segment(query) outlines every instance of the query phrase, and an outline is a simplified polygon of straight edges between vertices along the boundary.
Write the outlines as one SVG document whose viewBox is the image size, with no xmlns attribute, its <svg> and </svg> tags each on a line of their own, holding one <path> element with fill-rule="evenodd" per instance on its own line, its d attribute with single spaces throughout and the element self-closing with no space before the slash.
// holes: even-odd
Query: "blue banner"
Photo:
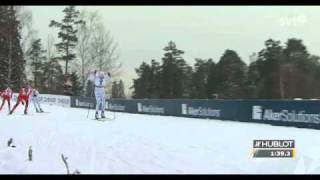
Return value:
<svg viewBox="0 0 320 180">
<path fill-rule="evenodd" d="M 170 100 L 150 99 L 134 99 L 130 100 L 120 99 L 108 99 L 106 102 L 106 110 L 121 112 L 157 115 L 198 118 L 213 119 L 246 122 L 265 123 L 274 125 L 302 127 L 307 128 L 320 128 L 320 101 L 316 100 L 204 100 L 174 99 Z M 88 108 L 95 108 L 95 99 L 86 97 L 71 97 L 71 107 Z"/>
</svg>

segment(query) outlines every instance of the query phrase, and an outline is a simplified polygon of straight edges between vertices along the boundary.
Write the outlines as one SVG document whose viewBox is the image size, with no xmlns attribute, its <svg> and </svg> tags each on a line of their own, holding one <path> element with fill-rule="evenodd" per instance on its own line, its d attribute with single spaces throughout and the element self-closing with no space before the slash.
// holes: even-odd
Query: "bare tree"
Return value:
<svg viewBox="0 0 320 180">
<path fill-rule="evenodd" d="M 47 52 L 46 50 L 47 54 L 47 60 L 50 60 L 55 57 L 56 49 L 55 44 L 55 40 L 53 36 L 49 34 L 48 33 L 47 40 L 47 46 L 46 48 Z"/>
<path fill-rule="evenodd" d="M 120 74 L 121 63 L 119 63 L 118 45 L 111 36 L 110 32 L 106 32 L 103 22 L 97 11 L 91 12 L 82 9 L 79 18 L 86 23 L 78 26 L 78 35 L 77 53 L 80 61 L 75 61 L 74 65 L 74 69 L 81 69 L 80 74 L 81 80 L 85 89 L 86 74 L 89 69 L 97 69 L 110 72 L 115 76 Z"/>
<path fill-rule="evenodd" d="M 21 29 L 21 37 L 22 35 L 21 46 L 22 48 L 24 53 L 28 50 L 35 38 L 36 38 L 37 32 L 34 28 L 33 30 L 33 18 L 31 10 L 30 10 L 25 6 L 18 6 L 14 7 L 16 8 L 17 19 L 20 23 Z"/>
<path fill-rule="evenodd" d="M 20 42 L 23 53 L 26 60 L 26 70 L 25 68 L 27 78 L 30 79 L 31 79 L 33 75 L 31 71 L 30 64 L 31 64 L 30 59 L 28 59 L 26 55 L 30 49 L 32 42 L 36 39 L 38 31 L 37 33 L 37 31 L 33 29 L 33 18 L 31 10 L 30 10 L 25 6 L 15 6 L 17 19 L 20 23 L 21 28 L 20 30 L 21 38 L 21 42 Z"/>
<path fill-rule="evenodd" d="M 86 10 L 82 10 L 80 13 L 79 18 L 87 23 L 83 24 L 78 25 L 78 33 L 77 35 L 78 39 L 78 43 L 76 48 L 79 59 L 80 57 L 80 62 L 76 61 L 74 61 L 73 65 L 73 69 L 81 69 L 80 76 L 82 84 L 85 85 L 86 74 L 88 70 L 92 67 L 92 63 L 89 55 L 89 47 L 91 35 L 93 24 L 94 23 L 96 23 L 97 12 L 91 13 L 89 14 Z"/>
<path fill-rule="evenodd" d="M 109 31 L 107 32 L 106 32 L 104 27 L 102 24 L 98 24 L 96 28 L 95 27 L 96 31 L 93 34 L 93 38 L 90 45 L 91 45 L 91 51 L 90 49 L 91 56 L 94 61 L 96 67 L 101 71 L 105 71 L 112 72 L 112 74 L 118 74 L 122 63 L 118 63 L 119 55 L 117 52 L 117 49 L 118 45 L 111 36 Z"/>
</svg>

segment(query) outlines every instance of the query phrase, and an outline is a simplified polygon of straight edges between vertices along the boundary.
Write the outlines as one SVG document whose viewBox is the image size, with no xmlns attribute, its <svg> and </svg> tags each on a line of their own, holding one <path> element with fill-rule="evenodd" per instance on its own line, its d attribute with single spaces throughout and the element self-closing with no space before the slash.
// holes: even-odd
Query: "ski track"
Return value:
<svg viewBox="0 0 320 180">
<path fill-rule="evenodd" d="M 66 169 L 61 158 L 61 154 L 66 155 L 71 172 L 78 170 L 83 174 L 200 174 L 213 174 L 217 173 L 244 174 L 242 173 L 260 174 L 320 173 L 320 147 L 317 141 L 320 137 L 320 130 L 304 129 L 289 127 L 282 127 L 260 124 L 225 121 L 149 115 L 121 113 L 116 112 L 116 120 L 100 122 L 91 120 L 94 115 L 94 111 L 90 110 L 90 115 L 86 119 L 88 110 L 47 105 L 43 105 L 43 109 L 49 113 L 37 113 L 31 104 L 29 111 L 31 115 L 23 115 L 23 106 L 19 107 L 13 115 L 7 115 L 7 109 L 3 109 L 0 113 L 0 174 L 66 174 Z M 296 139 L 296 159 L 252 159 L 251 154 L 253 139 Z M 33 162 L 28 162 L 28 149 L 31 145 L 33 150 Z M 7 147 L 7 141 L 12 137 L 15 148 Z M 113 117 L 113 112 L 107 112 L 106 116 Z"/>
</svg>

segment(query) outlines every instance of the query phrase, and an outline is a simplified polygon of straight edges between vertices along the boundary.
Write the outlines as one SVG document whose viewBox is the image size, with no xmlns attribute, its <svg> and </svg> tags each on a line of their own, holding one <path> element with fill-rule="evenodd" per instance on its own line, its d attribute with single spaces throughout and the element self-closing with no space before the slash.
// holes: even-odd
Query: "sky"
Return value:
<svg viewBox="0 0 320 180">
<path fill-rule="evenodd" d="M 89 11 L 97 11 L 102 17 L 106 29 L 109 30 L 115 41 L 119 44 L 118 48 L 120 56 L 119 61 L 123 63 L 121 77 L 124 81 L 127 93 L 131 93 L 128 89 L 133 83 L 133 79 L 137 77 L 134 69 L 140 66 L 143 61 L 150 62 L 153 58 L 160 62 L 164 52 L 163 49 L 171 40 L 175 42 L 178 49 L 186 51 L 183 56 L 189 65 L 193 65 L 196 57 L 206 59 L 211 58 L 217 63 L 226 49 L 235 50 L 244 62 L 249 63 L 249 56 L 254 52 L 258 52 L 264 48 L 264 42 L 270 38 L 280 41 L 284 45 L 288 38 L 295 38 L 302 39 L 311 54 L 320 55 L 320 40 L 319 36 L 320 28 L 320 6 L 77 6 L 77 10 L 85 9 Z M 26 8 L 31 9 L 33 16 L 33 28 L 38 31 L 38 35 L 45 43 L 49 34 L 56 35 L 57 31 L 48 27 L 50 20 L 55 20 L 60 21 L 63 17 L 63 10 L 66 6 L 30 6 Z"/>
</svg>

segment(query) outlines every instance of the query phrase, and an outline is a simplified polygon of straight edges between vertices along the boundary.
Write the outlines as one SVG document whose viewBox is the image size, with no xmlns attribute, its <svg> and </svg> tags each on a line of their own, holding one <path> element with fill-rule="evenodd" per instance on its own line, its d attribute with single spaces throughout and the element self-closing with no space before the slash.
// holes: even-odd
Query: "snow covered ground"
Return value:
<svg viewBox="0 0 320 180">
<path fill-rule="evenodd" d="M 0 174 L 39 174 L 43 173 L 50 174 L 66 174 L 66 168 L 61 158 L 61 154 L 67 155 L 71 173 L 78 169 L 83 174 L 173 174 L 211 174 L 222 173 L 239 174 L 248 173 L 252 174 L 303 173 L 320 173 L 320 130 L 302 129 L 291 127 L 282 127 L 260 124 L 213 120 L 144 115 L 121 113 L 116 113 L 116 120 L 103 122 L 92 120 L 93 111 L 89 112 L 92 117 L 86 118 L 88 110 L 72 108 L 44 105 L 44 110 L 51 113 L 36 114 L 32 105 L 28 116 L 23 115 L 22 106 L 14 115 L 8 116 L 6 108 L 0 112 Z M 250 155 L 254 139 L 296 139 L 296 159 L 253 159 Z M 28 161 L 28 149 L 31 145 L 33 150 L 33 161 Z M 12 137 L 15 148 L 7 148 L 7 141 Z M 111 111 L 107 116 L 113 116 Z"/>
</svg>

